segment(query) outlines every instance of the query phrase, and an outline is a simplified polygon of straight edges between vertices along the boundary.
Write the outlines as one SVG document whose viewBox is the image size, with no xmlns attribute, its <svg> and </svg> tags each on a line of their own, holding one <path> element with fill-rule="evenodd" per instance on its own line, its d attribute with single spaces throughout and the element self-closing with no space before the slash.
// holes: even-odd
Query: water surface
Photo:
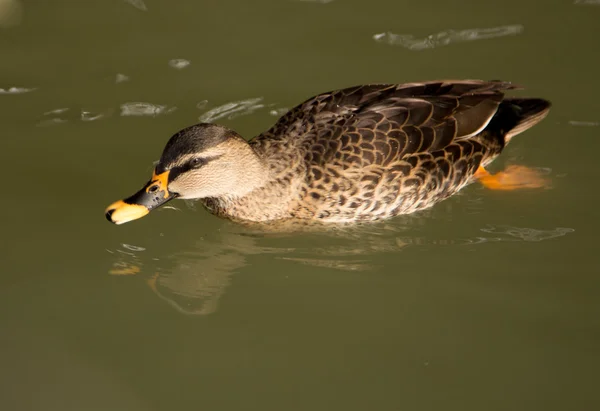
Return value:
<svg viewBox="0 0 600 411">
<path fill-rule="evenodd" d="M 266 0 L 190 1 L 132 0 L 25 2 L 3 0 L 0 6 L 0 114 L 3 133 L 2 272 L 0 279 L 0 360 L 0 408 L 8 410 L 336 410 L 591 410 L 600 407 L 597 390 L 600 361 L 600 324 L 597 195 L 600 118 L 597 99 L 600 6 L 591 1 L 563 1 L 541 9 L 536 1 L 475 2 L 321 1 Z M 551 190 L 493 193 L 475 184 L 429 211 L 347 231 L 290 234 L 262 233 L 211 216 L 197 204 L 179 201 L 139 221 L 117 227 L 106 222 L 102 213 L 107 204 L 138 189 L 144 183 L 170 134 L 201 119 L 219 122 L 249 138 L 270 126 L 287 109 L 316 93 L 367 82 L 406 82 L 442 78 L 504 79 L 527 86 L 521 94 L 548 98 L 555 104 L 548 119 L 514 140 L 492 169 L 518 164 L 544 169 L 554 184 Z"/>
</svg>

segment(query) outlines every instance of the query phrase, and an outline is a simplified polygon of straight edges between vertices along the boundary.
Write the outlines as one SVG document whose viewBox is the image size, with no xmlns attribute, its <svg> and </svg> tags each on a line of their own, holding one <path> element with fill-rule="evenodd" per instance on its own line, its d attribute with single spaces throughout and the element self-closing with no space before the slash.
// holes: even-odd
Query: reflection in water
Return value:
<svg viewBox="0 0 600 411">
<path fill-rule="evenodd" d="M 410 50 L 421 50 L 430 49 L 455 43 L 486 39 L 519 34 L 524 30 L 524 25 L 510 25 L 488 28 L 478 28 L 462 30 L 448 30 L 429 35 L 423 38 L 417 38 L 413 35 L 409 34 L 380 33 L 373 36 L 375 41 L 404 47 Z"/>
<path fill-rule="evenodd" d="M 23 7 L 20 0 L 0 0 L 0 28 L 8 28 L 16 26 L 21 23 L 23 12 Z"/>
<path fill-rule="evenodd" d="M 302 258 L 284 257 L 280 257 L 281 260 L 291 261 L 315 267 L 330 268 L 339 270 L 352 271 L 365 271 L 373 268 L 371 263 L 366 260 L 352 261 L 328 259 Z"/>
<path fill-rule="evenodd" d="M 115 261 L 109 274 L 125 276 L 141 274 L 159 297 L 180 312 L 191 315 L 205 315 L 216 312 L 219 300 L 231 283 L 234 274 L 249 264 L 253 256 L 269 254 L 276 260 L 315 267 L 330 268 L 345 271 L 365 271 L 380 268 L 377 261 L 383 261 L 378 255 L 398 252 L 414 246 L 460 246 L 502 241 L 541 241 L 566 235 L 575 230 L 568 228 L 538 229 L 498 225 L 488 225 L 478 231 L 490 236 L 469 236 L 445 239 L 429 238 L 418 229 L 428 218 L 408 217 L 401 225 L 383 222 L 375 224 L 336 226 L 323 230 L 323 226 L 313 226 L 300 232 L 291 233 L 292 226 L 277 227 L 273 225 L 260 228 L 256 226 L 244 227 L 233 224 L 196 242 L 185 250 L 156 258 L 145 258 L 145 247 L 121 243 L 121 248 L 109 252 L 115 255 Z M 298 239 L 302 245 L 298 247 Z"/>
<path fill-rule="evenodd" d="M 266 106 L 260 103 L 263 99 L 261 96 L 257 98 L 253 98 L 231 102 L 212 109 L 208 111 L 199 117 L 199 122 L 213 122 L 218 119 L 225 117 L 228 119 L 232 119 L 239 116 L 250 114 L 259 109 L 260 109 Z"/>
<path fill-rule="evenodd" d="M 143 0 L 123 0 L 127 3 L 142 11 L 146 11 L 148 10 L 146 5 Z"/>
<path fill-rule="evenodd" d="M 206 315 L 216 311 L 219 300 L 231 282 L 231 278 L 235 271 L 246 265 L 246 254 L 240 250 L 236 252 L 229 247 L 218 249 L 206 243 L 201 243 L 189 251 L 171 256 L 166 260 L 173 263 L 168 269 L 163 269 L 152 276 L 148 283 L 153 291 L 163 300 L 182 313 L 196 315 Z"/>
<path fill-rule="evenodd" d="M 109 270 L 109 274 L 114 275 L 131 275 L 138 274 L 141 270 L 142 263 L 140 257 L 137 253 L 147 250 L 143 247 L 122 243 L 121 248 L 114 251 L 107 249 L 106 251 L 117 256 L 112 268 Z"/>
<path fill-rule="evenodd" d="M 151 289 L 163 300 L 182 313 L 194 315 L 204 315 L 212 313 L 216 310 L 219 299 L 231 282 L 231 276 L 238 270 L 247 265 L 247 255 L 285 252 L 290 250 L 268 248 L 259 246 L 255 238 L 226 232 L 213 239 L 199 241 L 186 250 L 169 255 L 159 260 L 160 266 L 153 265 L 153 273 L 146 279 Z M 131 275 L 140 273 L 144 264 L 140 251 L 145 251 L 143 247 L 121 244 L 124 249 L 106 250 L 115 255 L 116 260 L 109 273 L 113 275 Z"/>
<path fill-rule="evenodd" d="M 502 225 L 495 226 L 493 225 L 489 225 L 485 228 L 481 229 L 482 232 L 493 234 L 498 234 L 507 236 L 509 237 L 496 237 L 494 241 L 531 241 L 536 242 L 566 235 L 575 231 L 575 229 L 558 227 L 553 229 L 544 230 L 522 227 L 517 227 Z"/>
<path fill-rule="evenodd" d="M 37 125 L 37 126 L 42 127 L 61 124 L 66 122 L 68 121 L 60 118 L 50 118 L 52 119 L 48 119 L 40 121 Z"/>
<path fill-rule="evenodd" d="M 191 63 L 190 61 L 183 59 L 173 59 L 168 62 L 169 66 L 176 69 L 183 69 L 189 66 Z"/>
</svg>

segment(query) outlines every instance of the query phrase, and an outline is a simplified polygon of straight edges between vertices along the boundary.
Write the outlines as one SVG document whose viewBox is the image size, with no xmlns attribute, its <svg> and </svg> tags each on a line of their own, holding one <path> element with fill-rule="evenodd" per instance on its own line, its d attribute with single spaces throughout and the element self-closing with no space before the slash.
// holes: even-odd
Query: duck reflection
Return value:
<svg viewBox="0 0 600 411">
<path fill-rule="evenodd" d="M 431 223 L 431 219 L 421 214 L 417 217 L 406 216 L 407 218 L 385 223 L 347 226 L 299 225 L 291 223 L 264 225 L 248 225 L 224 224 L 220 230 L 201 240 L 193 242 L 184 250 L 152 258 L 145 258 L 147 254 L 145 248 L 124 244 L 115 253 L 115 262 L 109 274 L 116 275 L 137 275 L 144 278 L 152 291 L 160 298 L 183 314 L 200 316 L 214 313 L 218 308 L 219 301 L 232 282 L 235 274 L 253 263 L 253 259 L 269 254 L 271 259 L 307 266 L 355 272 L 380 269 L 384 260 L 378 256 L 387 253 L 396 253 L 415 246 L 461 246 L 500 241 L 541 241 L 565 235 L 575 230 L 561 227 L 547 230 L 486 224 L 480 229 L 464 228 L 464 236 L 460 237 L 456 224 L 450 224 L 447 230 L 437 229 L 445 223 L 436 224 L 435 234 L 429 236 L 425 230 Z M 452 237 L 440 238 L 445 231 Z"/>
</svg>

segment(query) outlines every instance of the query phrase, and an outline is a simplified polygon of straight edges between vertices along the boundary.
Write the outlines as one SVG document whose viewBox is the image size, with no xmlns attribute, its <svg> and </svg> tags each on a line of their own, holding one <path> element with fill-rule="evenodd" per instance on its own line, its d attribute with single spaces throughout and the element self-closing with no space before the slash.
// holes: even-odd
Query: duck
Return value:
<svg viewBox="0 0 600 411">
<path fill-rule="evenodd" d="M 430 208 L 476 181 L 491 189 L 504 190 L 541 188 L 547 185 L 545 178 L 533 169 L 515 165 L 495 174 L 488 173 L 486 167 L 500 155 L 512 138 L 539 123 L 549 112 L 552 103 L 542 98 L 509 97 L 504 94 L 520 87 L 509 82 L 497 80 L 440 80 L 398 84 L 366 84 L 323 93 L 310 98 L 282 115 L 271 128 L 248 141 L 232 130 L 218 124 L 200 123 L 182 129 L 168 140 L 148 182 L 135 194 L 111 204 L 105 211 L 107 220 L 118 225 L 138 219 L 174 199 L 198 199 L 212 214 L 238 222 L 267 223 L 290 220 L 330 223 L 345 223 L 381 220 Z"/>
</svg>

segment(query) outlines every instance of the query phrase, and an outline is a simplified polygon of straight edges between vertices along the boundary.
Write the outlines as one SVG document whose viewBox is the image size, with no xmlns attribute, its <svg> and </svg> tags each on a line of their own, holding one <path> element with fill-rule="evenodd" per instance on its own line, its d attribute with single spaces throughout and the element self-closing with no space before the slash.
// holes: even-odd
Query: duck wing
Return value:
<svg viewBox="0 0 600 411">
<path fill-rule="evenodd" d="M 360 167 L 373 164 L 385 166 L 408 155 L 432 152 L 442 150 L 454 142 L 467 139 L 477 135 L 490 123 L 504 97 L 504 91 L 517 88 L 509 82 L 470 80 L 443 80 L 419 83 L 363 85 L 320 94 L 297 106 L 281 117 L 272 128 L 253 139 L 251 143 L 258 144 L 269 141 L 269 145 L 278 142 L 294 146 L 300 144 L 309 164 L 343 163 L 346 167 L 353 165 Z"/>
</svg>

